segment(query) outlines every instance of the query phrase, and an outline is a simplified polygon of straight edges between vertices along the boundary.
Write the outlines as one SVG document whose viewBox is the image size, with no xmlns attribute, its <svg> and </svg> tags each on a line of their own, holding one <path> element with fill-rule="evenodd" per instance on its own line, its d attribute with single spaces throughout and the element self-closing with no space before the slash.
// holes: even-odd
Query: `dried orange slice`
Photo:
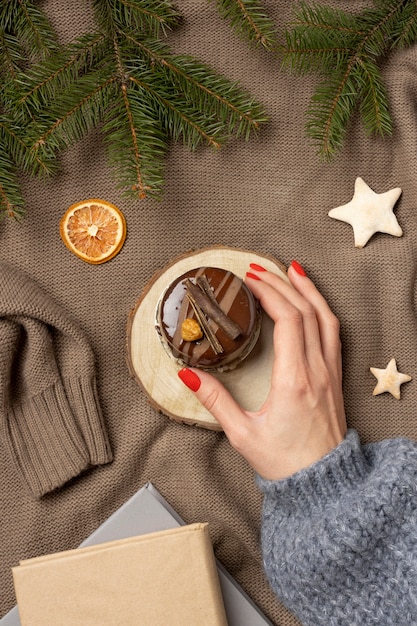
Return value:
<svg viewBox="0 0 417 626">
<path fill-rule="evenodd" d="M 67 209 L 60 222 L 60 234 L 66 246 L 78 257 L 91 264 L 100 264 L 113 258 L 120 250 L 126 238 L 126 222 L 123 214 L 116 206 L 104 200 L 96 199 L 90 199 L 74 204 Z"/>
</svg>

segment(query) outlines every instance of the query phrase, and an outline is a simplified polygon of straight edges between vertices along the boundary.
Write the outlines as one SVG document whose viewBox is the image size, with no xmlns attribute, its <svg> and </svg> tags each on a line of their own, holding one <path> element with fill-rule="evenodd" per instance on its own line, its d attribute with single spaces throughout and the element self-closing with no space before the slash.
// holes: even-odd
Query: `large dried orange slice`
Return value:
<svg viewBox="0 0 417 626">
<path fill-rule="evenodd" d="M 65 244 L 74 254 L 88 263 L 97 264 L 110 260 L 119 252 L 126 238 L 126 222 L 123 214 L 116 206 L 104 200 L 96 199 L 90 199 L 73 204 L 67 210 L 60 221 L 60 234 Z"/>
</svg>

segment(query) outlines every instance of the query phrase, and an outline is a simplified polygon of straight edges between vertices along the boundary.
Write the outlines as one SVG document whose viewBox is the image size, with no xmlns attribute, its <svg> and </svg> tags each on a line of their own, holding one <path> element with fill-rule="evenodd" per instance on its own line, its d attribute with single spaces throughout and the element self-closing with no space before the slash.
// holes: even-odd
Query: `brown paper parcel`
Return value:
<svg viewBox="0 0 417 626">
<path fill-rule="evenodd" d="M 192 524 L 182 527 L 115 541 L 84 548 L 51 554 L 22 561 L 19 566 L 13 568 L 13 576 L 22 626 L 103 626 L 151 624 L 155 626 L 183 626 L 188 623 L 197 626 L 227 626 L 224 608 L 213 551 L 207 524 Z"/>
</svg>

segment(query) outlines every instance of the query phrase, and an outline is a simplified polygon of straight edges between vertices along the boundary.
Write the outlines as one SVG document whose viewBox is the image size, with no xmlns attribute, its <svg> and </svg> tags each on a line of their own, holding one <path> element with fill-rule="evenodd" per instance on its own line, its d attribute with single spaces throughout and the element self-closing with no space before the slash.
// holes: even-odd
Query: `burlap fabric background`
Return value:
<svg viewBox="0 0 417 626">
<path fill-rule="evenodd" d="M 297 623 L 276 601 L 263 576 L 258 539 L 261 501 L 251 469 L 231 448 L 223 434 L 175 424 L 152 410 L 137 383 L 129 377 L 125 356 L 126 321 L 129 312 L 154 272 L 188 249 L 220 244 L 236 246 L 272 254 L 286 264 L 296 257 L 328 299 L 341 321 L 344 350 L 346 403 L 349 425 L 357 428 L 365 442 L 395 435 L 417 436 L 417 339 L 415 313 L 415 280 L 417 264 L 417 61 L 415 48 L 394 55 L 384 68 L 396 130 L 392 140 L 367 139 L 357 118 L 349 132 L 345 149 L 332 164 L 320 163 L 303 132 L 304 114 L 317 77 L 296 78 L 280 71 L 279 59 L 263 51 L 254 51 L 235 37 L 209 0 L 177 0 L 185 21 L 169 39 L 175 51 L 193 54 L 241 83 L 263 102 L 271 122 L 248 144 L 236 139 L 217 152 L 202 148 L 193 155 L 180 145 L 172 146 L 166 160 L 166 186 L 163 201 L 125 201 L 118 192 L 106 162 L 102 138 L 98 130 L 63 156 L 61 174 L 46 182 L 24 179 L 27 215 L 22 224 L 9 221 L 0 222 L 0 257 L 30 273 L 85 328 L 95 353 L 100 397 L 115 458 L 112 464 L 92 470 L 40 501 L 32 501 L 17 480 L 0 442 L 1 508 L 0 541 L 0 616 L 15 604 L 10 568 L 23 558 L 76 546 L 149 479 L 188 522 L 209 521 L 216 555 L 273 622 L 281 626 Z M 90 197 L 101 197 L 120 205 L 128 221 L 128 238 L 118 257 L 100 266 L 89 266 L 72 255 L 60 241 L 58 224 L 61 216 L 70 203 Z M 404 190 L 395 212 L 405 234 L 401 239 L 378 233 L 363 250 L 354 249 L 352 227 L 328 218 L 327 211 L 352 199 L 354 180 L 359 174 L 378 194 L 398 185 Z M 91 5 L 87 0 L 48 0 L 42 4 L 65 42 L 92 27 Z M 375 380 L 368 367 L 383 367 L 395 356 L 400 370 L 415 379 L 403 386 L 400 402 L 388 394 L 372 397 Z M 265 3 L 279 30 L 290 18 L 291 2 L 270 0 Z M 336 3 L 351 10 L 363 7 L 364 2 Z"/>
</svg>

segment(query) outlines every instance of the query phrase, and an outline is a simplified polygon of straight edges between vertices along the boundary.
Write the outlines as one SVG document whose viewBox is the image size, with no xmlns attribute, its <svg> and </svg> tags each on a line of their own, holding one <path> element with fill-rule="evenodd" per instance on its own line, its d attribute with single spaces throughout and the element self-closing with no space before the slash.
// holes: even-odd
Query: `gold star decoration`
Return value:
<svg viewBox="0 0 417 626">
<path fill-rule="evenodd" d="M 377 379 L 379 381 L 373 391 L 373 395 L 377 395 L 386 392 L 391 393 L 396 399 L 400 400 L 400 385 L 411 380 L 411 376 L 398 372 L 395 358 L 392 358 L 387 365 L 386 369 L 382 369 L 371 367 L 370 370 Z"/>
<path fill-rule="evenodd" d="M 352 226 L 354 233 L 354 239 L 355 247 L 359 248 L 363 248 L 369 240 L 377 231 L 399 237 L 403 234 L 402 230 L 393 212 L 393 208 L 401 194 L 401 188 L 395 188 L 380 194 L 375 193 L 365 182 L 362 178 L 357 177 L 355 183 L 353 199 L 348 203 L 335 208 L 329 211 L 328 215 L 332 218 L 348 223 Z"/>
</svg>

